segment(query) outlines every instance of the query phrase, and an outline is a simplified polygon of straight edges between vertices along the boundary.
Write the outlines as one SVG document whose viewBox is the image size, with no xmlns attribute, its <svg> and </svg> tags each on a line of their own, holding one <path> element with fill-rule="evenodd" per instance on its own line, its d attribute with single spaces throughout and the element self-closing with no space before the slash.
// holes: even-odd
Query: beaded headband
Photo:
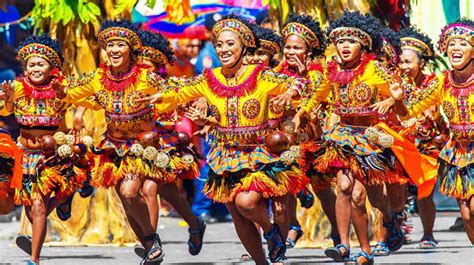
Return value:
<svg viewBox="0 0 474 265">
<path fill-rule="evenodd" d="M 433 52 L 432 51 L 428 45 L 422 41 L 416 38 L 410 37 L 403 37 L 399 40 L 401 40 L 401 48 L 404 49 L 410 49 L 414 50 L 418 52 L 423 56 L 429 57 L 433 56 Z"/>
<path fill-rule="evenodd" d="M 101 31 L 98 36 L 98 41 L 100 46 L 104 49 L 105 49 L 108 42 L 114 40 L 120 40 L 124 41 L 131 46 L 133 50 L 135 50 L 139 49 L 142 45 L 141 40 L 136 32 L 133 31 L 129 29 L 122 27 L 111 27 Z"/>
<path fill-rule="evenodd" d="M 391 44 L 388 40 L 382 37 L 382 41 L 383 39 L 381 50 L 386 54 L 387 54 L 394 65 L 398 64 L 398 55 L 395 46 Z"/>
<path fill-rule="evenodd" d="M 224 19 L 217 22 L 212 29 L 212 33 L 215 41 L 217 38 L 223 31 L 231 31 L 237 34 L 240 38 L 243 43 L 245 47 L 256 48 L 256 43 L 255 38 L 250 28 L 240 21 L 236 19 Z"/>
<path fill-rule="evenodd" d="M 343 39 L 349 39 L 354 40 L 369 48 L 370 49 L 372 49 L 372 39 L 369 34 L 358 28 L 354 27 L 340 27 L 333 30 L 332 30 L 329 36 L 330 40 L 335 44 L 338 40 Z"/>
<path fill-rule="evenodd" d="M 315 33 L 310 29 L 304 25 L 300 23 L 294 22 L 290 22 L 282 29 L 281 33 L 283 37 L 283 39 L 285 39 L 291 35 L 296 35 L 301 38 L 305 40 L 309 47 L 318 49 L 320 46 L 319 40 Z"/>
<path fill-rule="evenodd" d="M 28 59 L 33 56 L 37 56 L 43 58 L 49 62 L 52 66 L 57 68 L 61 68 L 62 64 L 61 60 L 55 50 L 48 46 L 43 44 L 37 43 L 31 43 L 19 49 L 17 56 L 17 60 L 23 65 L 25 65 Z"/>
<path fill-rule="evenodd" d="M 272 55 L 279 53 L 281 49 L 280 47 L 281 46 L 276 43 L 268 40 L 260 39 L 260 48 L 265 51 L 271 54 Z"/>
<path fill-rule="evenodd" d="M 441 53 L 445 53 L 447 49 L 448 42 L 455 38 L 459 38 L 467 40 L 473 47 L 474 45 L 474 27 L 466 26 L 468 25 L 461 24 L 455 23 L 457 24 L 452 24 L 450 25 L 442 31 L 438 44 L 439 49 Z"/>
<path fill-rule="evenodd" d="M 144 58 L 152 61 L 157 63 L 161 65 L 164 65 L 168 63 L 168 60 L 166 56 L 159 50 L 147 46 L 143 46 L 139 51 L 138 57 Z"/>
</svg>

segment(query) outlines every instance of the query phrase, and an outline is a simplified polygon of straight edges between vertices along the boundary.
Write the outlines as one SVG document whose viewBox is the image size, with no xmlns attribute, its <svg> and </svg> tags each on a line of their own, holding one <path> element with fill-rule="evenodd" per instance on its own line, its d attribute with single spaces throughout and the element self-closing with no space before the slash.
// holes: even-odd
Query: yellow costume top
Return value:
<svg viewBox="0 0 474 265">
<path fill-rule="evenodd" d="M 146 103 L 136 103 L 135 100 L 151 95 L 156 93 L 159 85 L 157 75 L 143 68 L 137 66 L 133 66 L 130 72 L 120 77 L 112 76 L 108 68 L 104 67 L 99 68 L 94 72 L 76 81 L 67 91 L 66 101 L 88 108 L 97 109 L 101 108 L 105 110 L 106 119 L 107 123 L 128 123 L 153 118 L 153 109 Z"/>
<path fill-rule="evenodd" d="M 472 140 L 474 136 L 474 79 L 471 78 L 469 81 L 463 84 L 456 84 L 452 79 L 451 72 L 445 71 L 443 76 L 440 77 L 437 86 L 431 86 L 427 89 L 423 90 L 416 99 L 411 99 L 409 109 L 409 116 L 414 117 L 422 113 L 424 110 L 433 105 L 440 105 L 449 120 L 449 128 L 454 137 L 458 139 L 460 138 L 465 139 Z"/>
<path fill-rule="evenodd" d="M 14 89 L 14 114 L 20 126 L 32 127 L 45 126 L 59 126 L 63 120 L 68 106 L 65 101 L 57 98 L 50 84 L 43 86 L 33 85 L 28 78 L 24 77 L 14 81 L 13 83 Z M 0 116 L 6 116 L 10 114 L 4 107 L 0 112 Z"/>
<path fill-rule="evenodd" d="M 300 92 L 301 98 L 298 100 L 292 100 L 292 107 L 303 107 L 307 114 L 314 106 L 314 102 L 310 101 L 314 91 L 312 89 L 319 87 L 323 79 L 323 67 L 320 63 L 316 63 L 312 62 L 308 68 L 308 74 L 305 76 L 300 76 L 300 74 L 290 70 L 287 63 L 283 61 L 283 63 L 274 68 L 274 71 L 279 74 L 297 78 L 301 78 L 300 81 L 304 82 L 311 83 L 311 85 L 306 87 Z M 270 103 L 268 116 L 270 120 L 274 120 L 278 121 L 283 117 L 284 113 L 284 107 L 271 104 Z"/>
<path fill-rule="evenodd" d="M 285 92 L 290 88 L 295 87 L 299 87 L 303 85 L 296 79 L 290 78 L 285 75 L 278 74 L 266 69 L 262 66 L 249 65 L 242 76 L 238 77 L 237 80 L 227 79 L 221 74 L 221 68 L 216 68 L 212 70 L 206 70 L 203 74 L 185 82 L 181 81 L 171 85 L 171 89 L 163 92 L 162 98 L 162 102 L 156 105 L 158 112 L 162 113 L 168 111 L 173 108 L 179 103 L 184 103 L 199 97 L 205 97 L 209 104 L 211 112 L 219 122 L 219 125 L 214 127 L 214 134 L 218 140 L 238 140 L 249 139 L 255 136 L 261 136 L 269 133 L 268 114 L 269 96 L 281 94 Z"/>
<path fill-rule="evenodd" d="M 335 61 L 328 62 L 325 71 L 326 78 L 321 82 L 311 82 L 313 94 L 310 102 L 306 105 L 315 106 L 317 102 L 326 101 L 329 94 L 332 92 L 331 102 L 333 102 L 333 109 L 334 113 L 342 117 L 347 116 L 356 116 L 379 115 L 369 107 L 380 100 L 380 96 L 391 97 L 389 86 L 391 78 L 388 72 L 377 61 L 373 60 L 371 56 L 367 56 L 358 67 L 350 71 L 341 70 L 337 62 Z M 310 80 L 319 80 L 319 71 L 310 71 Z M 320 87 L 313 87 L 316 83 Z"/>
</svg>

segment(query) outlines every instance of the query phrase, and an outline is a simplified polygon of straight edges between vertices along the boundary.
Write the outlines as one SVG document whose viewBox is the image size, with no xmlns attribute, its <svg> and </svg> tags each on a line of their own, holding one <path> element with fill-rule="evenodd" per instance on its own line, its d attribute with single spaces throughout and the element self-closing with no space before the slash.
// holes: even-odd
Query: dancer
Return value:
<svg viewBox="0 0 474 265">
<path fill-rule="evenodd" d="M 20 136 L 17 142 L 23 152 L 23 177 L 20 183 L 14 181 L 15 191 L 15 204 L 24 205 L 26 214 L 32 225 L 32 241 L 27 237 L 23 236 L 17 237 L 17 245 L 32 256 L 28 264 L 39 264 L 40 253 L 46 234 L 46 221 L 47 217 L 55 207 L 82 186 L 87 177 L 85 171 L 78 168 L 74 162 L 81 160 L 76 157 L 83 155 L 87 149 L 83 144 L 74 144 L 79 140 L 70 135 L 65 135 L 64 116 L 68 104 L 54 95 L 54 85 L 65 81 L 60 71 L 63 60 L 59 42 L 46 36 L 47 35 L 28 37 L 20 44 L 17 57 L 23 66 L 24 76 L 11 83 L 3 82 L 2 87 L 5 98 L 5 105 L 0 115 L 7 115 L 13 112 L 20 126 Z"/>
<path fill-rule="evenodd" d="M 159 213 L 159 207 L 157 197 L 158 193 L 173 206 L 173 207 L 183 218 L 188 223 L 190 238 L 188 242 L 190 255 L 198 255 L 202 247 L 204 233 L 206 226 L 204 222 L 195 216 L 194 216 L 188 203 L 180 194 L 175 183 L 178 178 L 193 179 L 199 175 L 198 160 L 200 157 L 191 146 L 189 136 L 185 134 L 175 132 L 175 126 L 174 113 L 167 113 L 159 116 L 156 123 L 157 131 L 161 140 L 162 149 L 170 156 L 170 161 L 164 174 L 170 174 L 171 182 L 165 183 L 157 183 L 154 178 L 145 179 L 143 184 L 142 193 L 150 211 L 151 223 L 155 231 L 157 228 Z M 138 63 L 148 66 L 149 71 L 159 74 L 161 70 L 166 69 L 165 65 L 174 61 L 174 55 L 169 42 L 160 34 L 147 31 L 141 31 L 140 36 L 142 43 L 142 47 L 139 51 L 138 58 Z M 134 250 L 139 256 L 144 257 L 145 253 L 143 248 L 138 247 Z M 159 137 L 154 133 L 150 133 L 142 137 Z"/>
<path fill-rule="evenodd" d="M 116 21 L 106 20 L 102 25 L 98 37 L 98 42 L 110 61 L 110 65 L 102 65 L 94 72 L 78 80 L 66 89 L 62 86 L 57 86 L 55 93 L 66 101 L 88 108 L 96 109 L 101 108 L 105 110 L 107 126 L 107 130 L 99 147 L 94 149 L 98 156 L 93 174 L 92 184 L 101 187 L 115 187 L 120 198 L 129 222 L 136 235 L 144 245 L 147 252 L 142 262 L 162 262 L 164 255 L 160 238 L 153 227 L 150 211 L 157 211 L 157 209 L 148 209 L 146 202 L 140 191 L 145 179 L 152 178 L 159 182 L 168 182 L 171 176 L 162 173 L 162 169 L 149 162 L 149 155 L 158 152 L 151 147 L 145 152 L 144 143 L 140 143 L 139 135 L 154 130 L 155 126 L 153 110 L 148 104 L 138 103 L 133 101 L 148 94 L 155 94 L 159 85 L 156 81 L 159 77 L 136 63 L 135 53 L 141 48 L 141 41 L 136 27 L 128 20 Z"/>
<path fill-rule="evenodd" d="M 402 52 L 399 64 L 399 68 L 402 74 L 408 82 L 405 91 L 407 106 L 412 101 L 416 101 L 417 96 L 421 93 L 425 93 L 426 90 L 431 91 L 440 83 L 439 79 L 434 73 L 427 75 L 423 74 L 423 70 L 434 61 L 434 52 L 433 45 L 430 38 L 413 27 L 402 30 L 400 33 L 402 44 Z M 414 141 L 416 141 L 418 148 L 422 154 L 437 158 L 442 147 L 446 139 L 445 130 L 447 129 L 437 107 L 432 105 L 432 111 L 409 120 L 403 123 L 407 128 L 405 134 Z M 428 196 L 424 198 L 418 197 L 418 206 L 420 218 L 423 226 L 423 235 L 418 246 L 419 248 L 426 249 L 436 248 L 438 242 L 434 239 L 433 230 L 436 213 L 436 208 L 433 199 L 433 191 L 430 191 Z"/>
<path fill-rule="evenodd" d="M 380 24 L 377 19 L 369 15 L 362 15 L 358 12 L 344 12 L 343 16 L 331 23 L 328 32 L 330 40 L 335 44 L 340 61 L 333 60 L 327 63 L 326 70 L 326 82 L 322 82 L 313 95 L 313 100 L 319 101 L 325 99 L 332 91 L 334 113 L 340 116 L 340 122 L 330 129 L 324 135 L 325 145 L 321 156 L 317 157 L 315 161 L 315 169 L 322 174 L 330 174 L 337 179 L 336 216 L 341 243 L 325 251 L 326 255 L 338 261 L 347 261 L 350 255 L 349 246 L 349 230 L 351 219 L 353 223 L 362 251 L 351 259 L 351 262 L 369 264 L 374 260 L 369 243 L 368 234 L 368 218 L 365 206 L 366 194 L 366 187 L 383 182 L 391 167 L 390 160 L 391 155 L 388 149 L 391 145 L 391 137 L 374 127 L 378 122 L 378 113 L 376 109 L 378 105 L 380 95 L 390 96 L 389 87 L 389 78 L 374 60 L 376 56 L 371 52 L 378 49 L 381 45 Z M 388 198 L 377 198 L 381 201 L 370 202 L 377 208 L 381 209 L 384 216 L 385 225 L 388 229 L 387 237 L 391 238 L 390 245 L 398 249 L 402 243 L 402 236 L 399 229 L 393 221 L 390 210 Z M 368 137 L 369 132 L 379 137 Z M 299 112 L 295 118 L 296 122 L 300 117 Z M 383 195 L 383 192 L 374 192 L 374 194 Z"/>
<path fill-rule="evenodd" d="M 326 46 L 326 41 L 320 27 L 319 22 L 307 15 L 300 15 L 290 14 L 281 32 L 284 41 L 283 48 L 284 61 L 275 69 L 276 72 L 291 76 L 303 78 L 312 84 L 311 87 L 317 88 L 322 81 L 324 71 L 320 61 L 312 61 L 316 58 L 323 56 Z M 307 119 L 308 124 L 303 133 L 294 133 L 291 125 L 285 130 L 295 138 L 302 149 L 303 158 L 299 159 L 299 163 L 306 176 L 311 179 L 311 184 L 316 195 L 321 202 L 324 212 L 328 217 L 331 224 L 331 237 L 337 246 L 339 239 L 335 214 L 335 204 L 336 198 L 332 186 L 331 179 L 322 177 L 313 167 L 314 161 L 317 155 L 316 152 L 319 148 L 321 131 L 321 126 L 312 122 Z M 292 248 L 303 235 L 301 227 L 296 217 L 296 198 L 289 195 L 289 207 L 290 225 L 287 240 L 287 246 Z M 269 115 L 277 115 L 281 116 L 282 127 L 287 127 L 288 119 L 285 123 L 284 111 L 281 109 L 270 108 Z M 308 191 L 301 191 L 298 197 L 302 200 L 302 204 L 307 208 L 311 207 L 312 203 L 303 203 L 308 201 L 308 195 L 313 195 Z M 312 93 L 308 87 L 301 99 L 302 102 L 309 101 Z"/>
<path fill-rule="evenodd" d="M 474 222 L 473 197 L 474 191 L 472 174 L 473 170 L 472 156 L 474 143 L 472 142 L 473 110 L 472 106 L 474 99 L 473 89 L 474 85 L 473 73 L 474 69 L 473 57 L 474 33 L 474 21 L 467 19 L 461 19 L 446 26 L 442 31 L 438 44 L 440 52 L 448 57 L 452 70 L 446 70 L 440 78 L 439 85 L 421 91 L 417 97 L 409 101 L 409 109 L 405 104 L 405 95 L 402 87 L 391 87 L 391 93 L 395 100 L 395 108 L 400 118 L 405 119 L 419 115 L 425 110 L 434 105 L 440 105 L 449 120 L 450 138 L 441 151 L 438 160 L 439 166 L 438 171 L 440 182 L 440 192 L 445 195 L 456 198 L 458 201 L 466 232 L 470 240 L 474 245 Z"/>
<path fill-rule="evenodd" d="M 296 193 L 306 184 L 295 164 L 295 153 L 288 150 L 288 143 L 281 134 L 265 137 L 269 152 L 264 146 L 263 138 L 269 131 L 266 114 L 269 95 L 285 94 L 276 102 L 286 103 L 301 90 L 302 84 L 295 80 L 282 75 L 278 76 L 262 66 L 244 65 L 243 61 L 246 51 L 256 47 L 256 41 L 252 31 L 253 25 L 235 15 L 229 15 L 216 23 L 212 30 L 217 53 L 222 64 L 221 68 L 206 70 L 204 74 L 171 88 L 165 92 L 144 98 L 140 101 L 158 102 L 155 107 L 161 112 L 165 112 L 175 107 L 178 102 L 182 103 L 201 96 L 205 97 L 215 115 L 216 126 L 213 131 L 215 138 L 207 158 L 211 170 L 204 191 L 212 200 L 225 203 L 232 215 L 237 232 L 244 246 L 258 265 L 267 263 L 262 247 L 261 239 L 254 222 L 261 226 L 268 243 L 270 262 L 283 262 L 286 248 L 278 225 L 270 223 L 265 199 L 284 196 L 288 193 Z M 210 122 L 205 115 L 201 118 Z"/>
</svg>

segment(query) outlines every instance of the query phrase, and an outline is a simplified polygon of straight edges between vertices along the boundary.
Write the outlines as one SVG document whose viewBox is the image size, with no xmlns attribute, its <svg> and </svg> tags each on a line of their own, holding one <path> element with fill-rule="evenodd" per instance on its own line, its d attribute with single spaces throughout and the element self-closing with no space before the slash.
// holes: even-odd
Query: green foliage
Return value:
<svg viewBox="0 0 474 265">
<path fill-rule="evenodd" d="M 112 16 L 115 17 L 119 16 L 120 14 L 126 10 L 132 10 L 135 5 L 137 2 L 137 0 L 118 0 L 113 11 Z"/>
<path fill-rule="evenodd" d="M 101 14 L 99 6 L 92 1 L 88 0 L 35 0 L 35 6 L 32 11 L 32 17 L 34 21 L 34 26 L 41 30 L 45 24 L 52 22 L 64 25 L 72 22 L 76 19 L 80 19 L 81 22 L 85 24 L 92 23 L 99 23 L 98 19 Z"/>
</svg>

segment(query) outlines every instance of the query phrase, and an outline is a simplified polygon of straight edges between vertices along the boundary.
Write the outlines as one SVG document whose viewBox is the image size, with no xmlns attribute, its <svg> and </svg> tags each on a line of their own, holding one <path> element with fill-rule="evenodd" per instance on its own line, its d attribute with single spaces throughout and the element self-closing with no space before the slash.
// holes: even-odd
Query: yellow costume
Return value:
<svg viewBox="0 0 474 265">
<path fill-rule="evenodd" d="M 238 192 L 252 190 L 262 193 L 264 197 L 281 196 L 290 192 L 294 193 L 299 192 L 306 183 L 300 172 L 291 161 L 282 162 L 279 157 L 270 153 L 263 148 L 263 137 L 271 131 L 267 116 L 269 96 L 283 93 L 298 82 L 283 75 L 279 75 L 265 69 L 261 66 L 247 66 L 245 72 L 236 79 L 226 79 L 221 72 L 221 68 L 206 70 L 204 74 L 189 81 L 172 84 L 170 89 L 162 93 L 162 102 L 155 106 L 160 113 L 166 112 L 173 108 L 179 103 L 184 103 L 199 97 L 205 97 L 214 116 L 220 124 L 215 126 L 212 133 L 216 140 L 211 145 L 211 151 L 206 159 L 211 169 L 205 189 L 206 195 L 218 202 L 232 202 Z"/>
<path fill-rule="evenodd" d="M 15 188 L 15 204 L 31 205 L 32 200 L 46 196 L 54 196 L 59 199 L 64 199 L 73 193 L 77 188 L 81 187 L 86 178 L 86 172 L 75 167 L 71 161 L 64 160 L 53 165 L 46 165 L 45 156 L 41 150 L 31 150 L 20 146 L 23 150 L 23 186 Z M 13 82 L 14 92 L 14 113 L 21 129 L 36 129 L 56 131 L 63 122 L 65 113 L 68 105 L 62 100 L 56 98 L 53 90 L 50 84 L 42 87 L 33 84 L 25 77 Z M 0 111 L 0 115 L 5 116 L 11 114 L 4 108 Z M 72 174 L 72 177 L 65 177 L 67 174 Z"/>
<path fill-rule="evenodd" d="M 134 100 L 156 93 L 159 85 L 157 75 L 141 67 L 134 65 L 128 73 L 120 77 L 113 77 L 108 67 L 101 67 L 91 74 L 86 76 L 79 80 L 68 89 L 65 101 L 89 108 L 97 109 L 101 108 L 105 110 L 106 123 L 124 124 L 137 123 L 141 121 L 152 120 L 154 115 L 152 107 L 145 103 L 138 103 Z M 93 184 L 99 186 L 107 187 L 114 186 L 125 176 L 129 174 L 142 178 L 149 177 L 158 179 L 163 176 L 156 167 L 152 166 L 150 161 L 143 156 L 144 152 L 143 147 L 137 143 L 139 139 L 128 139 L 124 140 L 112 138 L 106 134 L 100 146 L 102 149 L 111 148 L 115 149 L 116 155 L 99 151 L 101 154 L 97 161 L 93 178 Z"/>
<path fill-rule="evenodd" d="M 472 155 L 474 147 L 474 143 L 472 140 L 474 136 L 474 81 L 472 78 L 467 82 L 463 84 L 457 84 L 453 81 L 451 72 L 446 71 L 440 79 L 438 86 L 434 86 L 421 92 L 417 98 L 410 101 L 409 112 L 409 117 L 414 117 L 420 114 L 429 107 L 435 105 L 440 105 L 449 120 L 450 139 L 441 151 L 439 157 L 439 166 L 438 173 L 441 180 L 440 190 L 443 194 L 460 199 L 469 199 L 474 193 L 474 176 L 473 178 L 474 167 Z"/>
</svg>

